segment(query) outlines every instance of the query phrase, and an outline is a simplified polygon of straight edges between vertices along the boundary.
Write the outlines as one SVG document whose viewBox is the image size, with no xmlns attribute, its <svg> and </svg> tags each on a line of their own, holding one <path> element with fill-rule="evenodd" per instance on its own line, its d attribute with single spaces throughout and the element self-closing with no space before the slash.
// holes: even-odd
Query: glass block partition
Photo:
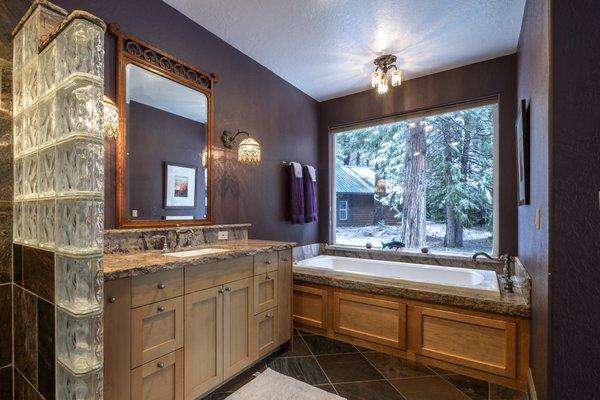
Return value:
<svg viewBox="0 0 600 400">
<path fill-rule="evenodd" d="M 14 37 L 14 132 L 14 243 L 54 252 L 55 278 L 55 308 L 56 399 L 102 399 L 103 332 L 103 282 L 102 267 L 103 237 L 103 190 L 104 186 L 102 116 L 104 41 L 104 27 L 92 22 L 95 18 L 83 18 L 81 11 L 66 18 L 57 36 L 39 52 L 37 31 L 40 21 L 37 7 Z"/>
</svg>

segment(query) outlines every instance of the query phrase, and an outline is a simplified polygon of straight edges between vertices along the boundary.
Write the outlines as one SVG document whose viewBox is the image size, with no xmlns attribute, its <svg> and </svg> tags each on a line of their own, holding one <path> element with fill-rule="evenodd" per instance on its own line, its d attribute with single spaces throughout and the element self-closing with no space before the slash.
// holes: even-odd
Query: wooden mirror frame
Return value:
<svg viewBox="0 0 600 400">
<path fill-rule="evenodd" d="M 213 94 L 214 86 L 218 80 L 216 74 L 206 73 L 143 41 L 139 38 L 122 33 L 117 24 L 108 24 L 108 33 L 115 37 L 116 47 L 116 103 L 120 115 L 119 126 L 120 130 L 116 143 L 116 183 L 115 192 L 116 196 L 115 221 L 116 229 L 189 226 L 212 224 L 212 170 L 213 114 Z M 196 220 L 130 219 L 127 207 L 127 117 L 124 112 L 126 91 L 126 68 L 128 64 L 133 64 L 166 78 L 198 91 L 206 95 L 208 108 L 207 117 L 207 169 L 206 192 L 207 201 L 206 214 L 206 219 Z"/>
</svg>

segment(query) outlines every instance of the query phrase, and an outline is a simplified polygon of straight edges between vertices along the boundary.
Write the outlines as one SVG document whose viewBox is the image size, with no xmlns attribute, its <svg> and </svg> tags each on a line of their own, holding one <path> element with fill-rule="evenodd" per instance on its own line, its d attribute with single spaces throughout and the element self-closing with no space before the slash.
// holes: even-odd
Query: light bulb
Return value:
<svg viewBox="0 0 600 400">
<path fill-rule="evenodd" d="M 387 77 L 384 75 L 383 75 L 377 87 L 377 90 L 378 94 L 384 94 L 388 92 L 388 84 Z"/>
<path fill-rule="evenodd" d="M 380 71 L 376 71 L 372 73 L 371 77 L 372 79 L 371 83 L 373 88 L 377 87 L 380 81 L 381 77 L 380 78 L 381 73 Z"/>
<path fill-rule="evenodd" d="M 402 71 L 398 69 L 394 69 L 392 72 L 392 86 L 397 87 L 395 86 L 400 86 L 402 81 L 401 72 Z"/>
</svg>

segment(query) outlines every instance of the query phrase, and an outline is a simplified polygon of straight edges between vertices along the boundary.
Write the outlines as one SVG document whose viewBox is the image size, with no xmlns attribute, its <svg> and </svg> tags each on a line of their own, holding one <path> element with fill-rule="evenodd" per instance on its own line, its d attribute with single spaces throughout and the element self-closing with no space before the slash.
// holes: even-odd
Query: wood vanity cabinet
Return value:
<svg viewBox="0 0 600 400">
<path fill-rule="evenodd" d="M 105 282 L 106 303 L 105 310 L 105 399 L 110 400 L 142 399 L 147 400 L 160 399 L 193 400 L 209 392 L 291 339 L 292 327 L 291 309 L 292 291 L 292 250 L 284 250 L 225 260 L 213 263 Z"/>
</svg>

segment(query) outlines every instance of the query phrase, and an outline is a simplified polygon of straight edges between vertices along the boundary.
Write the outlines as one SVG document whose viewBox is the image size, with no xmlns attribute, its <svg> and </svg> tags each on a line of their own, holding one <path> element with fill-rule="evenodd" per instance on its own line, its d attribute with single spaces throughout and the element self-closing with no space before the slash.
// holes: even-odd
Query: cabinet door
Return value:
<svg viewBox="0 0 600 400">
<path fill-rule="evenodd" d="M 185 296 L 185 393 L 185 399 L 194 399 L 201 395 L 220 383 L 223 379 L 223 292 L 222 285 L 189 294 Z"/>
<path fill-rule="evenodd" d="M 253 278 L 248 278 L 229 283 L 224 285 L 224 327 L 223 378 L 227 379 L 244 368 L 252 363 L 256 358 L 256 350 L 254 345 L 253 320 L 254 313 L 253 312 Z"/>
<path fill-rule="evenodd" d="M 183 400 L 183 350 L 181 349 L 174 352 L 147 363 L 131 371 L 131 380 L 132 382 L 131 395 L 132 400 Z"/>
<path fill-rule="evenodd" d="M 257 314 L 254 318 L 254 324 L 256 343 L 258 357 L 261 357 L 268 353 L 278 345 L 277 341 L 278 335 L 278 327 L 277 306 L 276 308 Z"/>
<path fill-rule="evenodd" d="M 254 277 L 254 313 L 257 314 L 277 306 L 278 288 L 278 272 L 267 272 L 267 273 Z"/>
<path fill-rule="evenodd" d="M 292 311 L 291 307 L 292 301 L 292 250 L 286 250 L 278 252 L 278 305 L 277 309 L 278 319 L 278 326 L 279 334 L 277 342 L 281 344 L 291 339 L 292 327 Z"/>
<path fill-rule="evenodd" d="M 131 351 L 132 367 L 135 367 L 180 348 L 183 346 L 183 297 L 176 298 L 136 308 L 131 311 L 132 328 L 131 339 Z"/>
<path fill-rule="evenodd" d="M 298 323 L 312 326 L 323 329 L 328 329 L 328 314 L 327 310 L 328 300 L 328 291 L 325 289 L 293 284 L 293 320 Z"/>
<path fill-rule="evenodd" d="M 130 290 L 130 278 L 105 282 L 104 290 L 105 297 L 104 320 L 104 399 L 109 400 L 128 400 L 130 396 L 130 338 L 131 332 L 130 325 L 131 321 L 130 314 L 131 310 L 130 303 L 131 299 Z"/>
</svg>

